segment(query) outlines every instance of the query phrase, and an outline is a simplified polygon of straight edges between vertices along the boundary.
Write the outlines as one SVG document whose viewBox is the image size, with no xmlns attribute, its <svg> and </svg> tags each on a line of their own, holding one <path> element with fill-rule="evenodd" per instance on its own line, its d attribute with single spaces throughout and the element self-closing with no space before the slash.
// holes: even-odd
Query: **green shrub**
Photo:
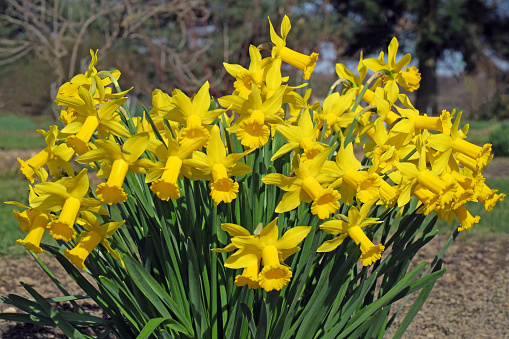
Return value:
<svg viewBox="0 0 509 339">
<path fill-rule="evenodd" d="M 499 125 L 501 126 L 490 131 L 489 140 L 492 145 L 492 149 L 494 154 L 498 156 L 509 156 L 509 123 L 505 122 Z"/>
</svg>

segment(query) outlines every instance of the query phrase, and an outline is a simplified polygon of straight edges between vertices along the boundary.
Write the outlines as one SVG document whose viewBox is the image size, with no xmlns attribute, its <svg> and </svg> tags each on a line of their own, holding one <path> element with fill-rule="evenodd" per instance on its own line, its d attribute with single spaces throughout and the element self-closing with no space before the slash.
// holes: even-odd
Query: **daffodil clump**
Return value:
<svg viewBox="0 0 509 339">
<path fill-rule="evenodd" d="M 153 91 L 152 109 L 133 118 L 125 106 L 129 90 L 121 91 L 118 85 L 120 71 L 96 71 L 97 52 L 91 51 L 92 60 L 87 71 L 61 86 L 56 99 L 64 127 L 52 126 L 45 134 L 47 147 L 31 159 L 18 161 L 30 184 L 29 206 L 9 201 L 23 211 L 13 211 L 26 237 L 17 241 L 38 255 L 47 249 L 66 265 L 62 258 L 95 277 L 104 289 L 97 293 L 87 285 L 87 293 L 105 309 L 116 300 L 118 305 L 108 310 L 114 318 L 121 313 L 132 329 L 120 329 L 120 323 L 110 324 L 119 337 L 151 330 L 202 337 L 205 328 L 234 337 L 244 331 L 229 322 L 229 304 L 242 293 L 252 307 L 254 290 L 276 291 L 294 301 L 286 307 L 299 321 L 280 320 L 270 326 L 293 333 L 301 324 L 303 332 L 310 320 L 301 313 L 326 284 L 327 274 L 341 271 L 349 262 L 353 267 L 334 282 L 356 273 L 355 260 L 377 272 L 391 271 L 390 260 L 406 248 L 398 239 L 387 240 L 392 221 L 400 218 L 397 235 L 409 242 L 406 232 L 417 231 L 428 214 L 451 223 L 457 218 L 460 232 L 481 221 L 469 212 L 466 202 L 478 201 L 489 211 L 506 196 L 485 185 L 482 172 L 492 158 L 490 143 L 480 147 L 467 141 L 468 125 L 460 129 L 461 111 L 444 111 L 436 117 L 417 111 L 404 91 L 418 90 L 421 75 L 415 67 L 409 67 L 409 53 L 397 61 L 398 40 L 394 38 L 389 45 L 387 59 L 382 51 L 376 59 L 360 59 L 356 74 L 340 63 L 335 67 L 339 78 L 324 101 L 310 104 L 311 89 L 299 94 L 306 85 L 290 86 L 290 78 L 282 74 L 282 62 L 301 70 L 306 81 L 311 77 L 319 54 L 306 55 L 286 47 L 291 25 L 285 15 L 278 35 L 270 22 L 270 43 L 249 47 L 250 66 L 223 64 L 235 81 L 232 93 L 216 99 L 210 96 L 208 81 L 193 96 L 176 89 L 170 94 L 157 89 Z M 321 332 L 336 331 L 341 322 L 331 310 Z M 146 298 L 154 315 L 147 315 L 133 298 Z M 60 248 L 40 243 L 45 232 L 59 242 Z M 333 287 L 344 296 L 348 292 L 340 285 Z M 373 236 L 384 225 L 383 235 Z M 206 310 L 201 318 L 192 314 Z M 346 287 L 357 280 L 344 281 Z M 418 219 L 418 228 L 410 229 Z"/>
</svg>

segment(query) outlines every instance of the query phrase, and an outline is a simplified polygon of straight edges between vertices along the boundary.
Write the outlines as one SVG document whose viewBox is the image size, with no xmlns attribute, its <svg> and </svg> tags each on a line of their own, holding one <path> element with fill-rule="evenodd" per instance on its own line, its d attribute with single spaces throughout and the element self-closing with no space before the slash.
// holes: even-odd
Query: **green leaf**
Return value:
<svg viewBox="0 0 509 339">
<path fill-rule="evenodd" d="M 190 321 L 181 310 L 181 306 L 176 304 L 173 300 L 155 279 L 137 262 L 129 256 L 125 256 L 124 259 L 125 264 L 128 271 L 135 284 L 164 318 L 172 319 L 173 317 L 169 310 L 174 314 L 185 330 L 184 335 L 193 336 L 194 334 L 193 328 Z"/>
<path fill-rule="evenodd" d="M 36 301 L 41 307 L 48 317 L 54 322 L 54 326 L 59 327 L 68 337 L 72 338 L 81 339 L 90 338 L 92 337 L 83 334 L 63 317 L 60 312 L 49 303 L 38 293 L 29 285 L 21 283 L 24 288 L 34 297 Z"/>
<path fill-rule="evenodd" d="M 250 331 L 252 336 L 255 337 L 257 332 L 255 323 L 254 322 L 253 315 L 249 307 L 244 303 L 240 303 L 240 306 L 245 319 L 246 320 Z"/>
</svg>

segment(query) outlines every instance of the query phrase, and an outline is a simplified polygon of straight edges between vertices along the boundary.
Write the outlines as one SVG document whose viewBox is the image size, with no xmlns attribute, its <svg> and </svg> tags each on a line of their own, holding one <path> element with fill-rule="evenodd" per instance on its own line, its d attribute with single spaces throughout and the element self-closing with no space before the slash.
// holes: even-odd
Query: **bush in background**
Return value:
<svg viewBox="0 0 509 339">
<path fill-rule="evenodd" d="M 509 121 L 504 121 L 496 127 L 492 129 L 489 136 L 489 140 L 492 145 L 493 152 L 499 156 L 509 156 Z"/>
</svg>

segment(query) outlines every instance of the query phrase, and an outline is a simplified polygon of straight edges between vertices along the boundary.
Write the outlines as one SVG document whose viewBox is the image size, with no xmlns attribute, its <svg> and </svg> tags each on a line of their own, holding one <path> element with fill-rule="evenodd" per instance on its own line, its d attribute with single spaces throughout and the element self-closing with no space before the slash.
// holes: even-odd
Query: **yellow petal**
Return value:
<svg viewBox="0 0 509 339">
<path fill-rule="evenodd" d="M 279 232 L 278 230 L 277 223 L 278 217 L 275 218 L 275 219 L 270 222 L 267 226 L 263 228 L 259 235 L 261 240 L 264 242 L 265 246 L 271 245 L 275 245 L 277 241 Z"/>
<path fill-rule="evenodd" d="M 233 237 L 238 236 L 249 236 L 251 235 L 249 231 L 241 226 L 236 224 L 230 223 L 222 223 L 221 225 L 221 229 L 227 232 L 229 235 Z"/>
<path fill-rule="evenodd" d="M 276 243 L 276 246 L 279 250 L 292 248 L 298 245 L 308 234 L 311 231 L 312 227 L 308 226 L 298 226 L 288 230 Z"/>
<path fill-rule="evenodd" d="M 329 252 L 337 248 L 344 240 L 348 235 L 347 234 L 343 234 L 343 235 L 337 237 L 331 240 L 325 241 L 317 250 L 317 252 Z"/>
<path fill-rule="evenodd" d="M 202 86 L 198 92 L 194 97 L 192 103 L 194 112 L 198 114 L 204 113 L 208 111 L 210 106 L 209 82 L 207 80 Z"/>
<path fill-rule="evenodd" d="M 236 252 L 228 258 L 225 262 L 224 266 L 228 268 L 234 269 L 243 268 L 255 265 L 259 262 L 261 255 L 256 250 L 250 249 L 246 249 L 244 250 L 240 250 Z"/>
<path fill-rule="evenodd" d="M 148 132 L 143 132 L 133 136 L 126 140 L 122 148 L 131 154 L 127 157 L 129 162 L 133 162 L 137 160 L 145 151 L 147 147 L 148 143 L 150 137 Z"/>
</svg>

